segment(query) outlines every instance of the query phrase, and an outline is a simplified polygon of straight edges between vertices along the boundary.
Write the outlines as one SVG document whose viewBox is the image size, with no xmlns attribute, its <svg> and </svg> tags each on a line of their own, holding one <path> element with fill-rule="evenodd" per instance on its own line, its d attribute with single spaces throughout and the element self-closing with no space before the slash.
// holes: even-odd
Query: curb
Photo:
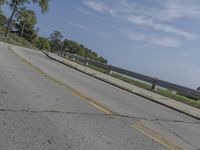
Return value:
<svg viewBox="0 0 200 150">
<path fill-rule="evenodd" d="M 116 87 L 126 91 L 130 93 L 134 94 L 138 96 L 153 102 L 161 105 L 166 107 L 170 109 L 186 115 L 200 121 L 200 117 L 197 116 L 192 114 L 180 109 L 171 106 L 158 101 L 148 96 L 134 92 L 131 90 L 123 87 L 114 83 L 109 81 L 110 80 L 106 80 L 94 75 L 84 71 L 77 68 L 72 65 L 66 63 L 55 58 L 51 56 L 47 53 L 44 51 L 42 51 L 47 57 L 53 60 L 62 64 L 78 71 L 85 74 L 97 79 L 101 81 Z"/>
</svg>

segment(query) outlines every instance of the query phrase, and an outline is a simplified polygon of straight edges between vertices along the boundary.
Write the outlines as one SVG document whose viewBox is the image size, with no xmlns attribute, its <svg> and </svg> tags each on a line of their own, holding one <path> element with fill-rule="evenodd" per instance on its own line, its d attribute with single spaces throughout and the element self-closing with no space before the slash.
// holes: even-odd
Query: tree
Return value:
<svg viewBox="0 0 200 150">
<path fill-rule="evenodd" d="M 35 24 L 37 23 L 37 20 L 35 12 L 31 10 L 21 9 L 17 14 L 16 16 L 17 20 L 16 26 L 15 26 L 18 31 L 20 38 L 20 44 L 21 42 L 22 37 L 31 42 L 32 42 L 36 39 L 37 35 L 37 34 L 34 28 L 35 28 Z"/>
<path fill-rule="evenodd" d="M 2 15 L 4 14 L 0 12 L 0 26 L 3 26 L 4 27 L 6 23 L 7 19 L 5 15 Z"/>
<path fill-rule="evenodd" d="M 76 53 L 77 52 L 79 48 L 78 49 L 78 44 L 74 41 L 65 39 L 63 42 L 63 48 L 64 50 L 69 52 L 72 53 Z"/>
<path fill-rule="evenodd" d="M 50 35 L 49 39 L 50 41 L 51 51 L 53 52 L 56 51 L 64 49 L 63 48 L 63 43 L 62 42 L 63 36 L 59 31 L 55 31 L 51 34 Z"/>
<path fill-rule="evenodd" d="M 51 41 L 60 40 L 60 42 L 63 38 L 63 34 L 62 36 L 61 32 L 57 31 L 54 31 L 52 34 L 51 33 L 49 38 Z"/>
<path fill-rule="evenodd" d="M 13 19 L 13 18 L 15 14 L 20 8 L 24 8 L 27 3 L 28 5 L 31 1 L 33 4 L 37 4 L 36 3 L 40 6 L 42 14 L 43 13 L 44 13 L 48 10 L 49 4 L 49 0 L 0 0 L 0 4 L 5 4 L 5 3 L 9 5 L 12 10 L 12 12 L 10 18 L 9 18 L 5 33 L 6 38 L 7 37 L 9 29 L 12 23 Z"/>
<path fill-rule="evenodd" d="M 36 41 L 36 47 L 42 50 L 46 49 L 44 50 L 50 50 L 50 43 L 47 38 L 42 37 L 38 37 Z"/>
<path fill-rule="evenodd" d="M 76 54 L 82 56 L 86 58 L 90 58 L 90 59 L 98 61 L 103 63 L 107 63 L 107 60 L 102 57 L 99 57 L 98 54 L 87 48 L 85 48 L 85 46 L 74 41 L 66 39 L 64 39 L 63 44 L 63 50 L 68 52 L 71 53 Z"/>
<path fill-rule="evenodd" d="M 0 0 L 0 6 L 4 4 L 5 2 L 5 0 Z"/>
</svg>

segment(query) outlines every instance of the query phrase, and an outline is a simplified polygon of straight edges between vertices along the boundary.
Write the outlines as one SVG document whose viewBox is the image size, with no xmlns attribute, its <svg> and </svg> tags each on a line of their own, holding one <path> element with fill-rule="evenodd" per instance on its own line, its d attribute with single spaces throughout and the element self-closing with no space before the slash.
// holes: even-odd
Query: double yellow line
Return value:
<svg viewBox="0 0 200 150">
<path fill-rule="evenodd" d="M 18 57 L 22 61 L 35 71 L 47 78 L 55 82 L 64 88 L 68 92 L 86 102 L 97 109 L 106 114 L 112 117 L 116 117 L 120 116 L 115 113 L 107 108 L 107 107 L 97 102 L 97 100 L 92 99 L 72 88 L 61 81 L 51 76 L 37 67 L 32 64 L 26 60 L 18 54 L 12 49 L 14 47 L 9 46 L 9 50 Z M 132 127 L 141 133 L 152 139 L 166 147 L 167 149 L 174 150 L 187 150 L 176 144 L 164 138 L 163 136 L 156 132 L 150 129 L 145 126 L 140 122 L 136 122 L 136 123 L 131 124 L 131 128 Z"/>
</svg>

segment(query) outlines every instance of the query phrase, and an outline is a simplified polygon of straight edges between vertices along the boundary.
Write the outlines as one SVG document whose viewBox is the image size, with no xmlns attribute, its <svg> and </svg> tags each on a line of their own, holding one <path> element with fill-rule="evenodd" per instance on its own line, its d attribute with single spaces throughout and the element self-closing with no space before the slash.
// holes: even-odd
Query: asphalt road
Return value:
<svg viewBox="0 0 200 150">
<path fill-rule="evenodd" d="M 112 86 L 51 60 L 38 51 L 21 48 L 17 48 L 10 50 L 5 44 L 0 44 L 0 150 L 64 150 L 68 149 L 79 150 L 130 150 L 134 149 L 141 150 L 158 150 L 173 149 L 173 145 L 187 149 L 196 150 L 200 149 L 200 122 L 185 115 L 132 94 Z M 110 111 L 117 113 L 118 116 L 110 115 Z"/>
</svg>

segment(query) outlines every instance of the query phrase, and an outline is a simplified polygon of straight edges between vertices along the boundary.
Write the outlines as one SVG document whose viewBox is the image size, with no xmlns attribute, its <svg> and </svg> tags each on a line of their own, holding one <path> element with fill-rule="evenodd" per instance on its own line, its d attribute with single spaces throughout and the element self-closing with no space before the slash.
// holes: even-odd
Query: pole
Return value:
<svg viewBox="0 0 200 150">
<path fill-rule="evenodd" d="M 20 39 L 20 44 L 21 46 L 22 38 L 22 37 L 24 33 L 25 23 L 23 23 L 21 36 Z"/>
</svg>

